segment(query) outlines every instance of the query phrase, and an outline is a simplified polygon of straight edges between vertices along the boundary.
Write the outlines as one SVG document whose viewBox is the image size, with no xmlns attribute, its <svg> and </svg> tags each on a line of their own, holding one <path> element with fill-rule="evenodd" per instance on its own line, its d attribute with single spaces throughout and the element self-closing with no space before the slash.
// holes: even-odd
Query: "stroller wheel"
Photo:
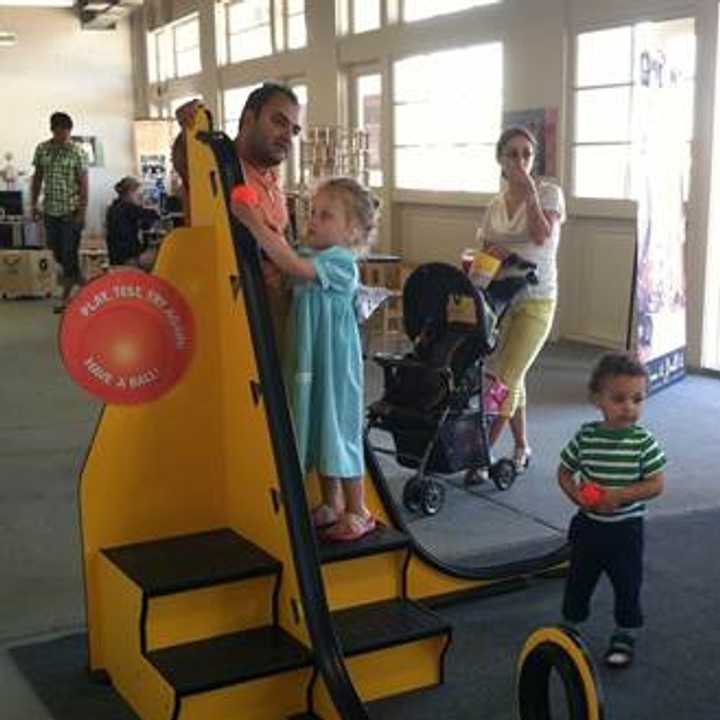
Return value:
<svg viewBox="0 0 720 720">
<path fill-rule="evenodd" d="M 507 490 L 512 486 L 516 478 L 517 472 L 514 461 L 508 458 L 502 458 L 492 465 L 490 469 L 490 476 L 498 490 Z"/>
<path fill-rule="evenodd" d="M 445 487 L 438 482 L 431 480 L 424 481 L 421 491 L 421 508 L 425 515 L 431 516 L 436 514 L 443 507 L 445 499 Z"/>
<path fill-rule="evenodd" d="M 416 475 L 406 482 L 403 489 L 402 499 L 404 507 L 410 512 L 415 513 L 419 511 L 421 506 L 421 499 L 422 487 L 425 482 L 422 477 Z"/>
</svg>

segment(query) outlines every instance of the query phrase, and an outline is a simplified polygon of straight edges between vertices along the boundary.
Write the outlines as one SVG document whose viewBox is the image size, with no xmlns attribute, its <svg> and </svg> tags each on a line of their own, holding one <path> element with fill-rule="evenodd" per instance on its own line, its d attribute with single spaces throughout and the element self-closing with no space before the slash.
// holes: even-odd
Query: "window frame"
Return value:
<svg viewBox="0 0 720 720">
<path fill-rule="evenodd" d="M 353 129 L 359 129 L 359 82 L 363 77 L 379 76 L 380 82 L 380 128 L 379 143 L 380 164 L 379 171 L 381 180 L 379 184 L 370 183 L 370 186 L 377 190 L 387 188 L 389 175 L 387 163 L 382 160 L 386 154 L 382 151 L 387 144 L 388 131 L 385 121 L 386 112 L 385 105 L 387 77 L 382 68 L 379 64 L 375 65 L 360 65 L 352 67 L 348 73 L 349 88 L 348 97 L 348 108 L 349 126 Z M 372 173 L 371 168 L 368 173 Z"/>
<path fill-rule="evenodd" d="M 692 83 L 693 93 L 693 118 L 692 137 L 688 140 L 691 162 L 689 179 L 692 180 L 692 149 L 695 138 L 696 126 L 694 122 L 698 95 L 697 81 L 698 75 L 698 57 L 697 42 L 698 38 L 697 17 L 686 12 L 668 16 L 660 16 L 644 21 L 635 19 L 611 24 L 574 29 L 569 87 L 570 107 L 569 140 L 567 144 L 566 176 L 569 180 L 569 204 L 582 214 L 595 213 L 600 207 L 602 216 L 634 217 L 636 199 L 633 195 L 633 186 L 634 180 L 630 164 L 624 181 L 625 185 L 622 198 L 603 196 L 576 195 L 577 174 L 576 147 L 626 147 L 631 159 L 636 142 L 634 134 L 634 116 L 639 86 L 636 63 L 637 43 L 637 28 L 645 22 L 656 24 L 685 20 L 692 21 L 696 46 L 693 76 L 680 81 Z M 626 83 L 610 83 L 602 85 L 578 85 L 579 57 L 579 40 L 581 35 L 610 30 L 628 29 L 631 31 L 630 55 L 630 81 Z M 630 87 L 630 93 L 627 125 L 629 132 L 629 141 L 577 142 L 578 120 L 578 93 L 587 90 L 609 88 L 613 87 Z"/>
<path fill-rule="evenodd" d="M 231 0 L 233 1 L 216 5 L 215 29 L 216 35 L 221 37 L 216 38 L 217 50 L 216 62 L 218 66 L 225 67 L 269 58 L 285 52 L 291 52 L 307 48 L 309 43 L 307 23 L 307 0 L 303 0 L 303 12 L 291 14 L 289 0 L 266 0 L 269 12 L 269 20 L 267 24 L 270 38 L 270 53 L 262 55 L 255 55 L 234 60 L 231 56 L 232 38 L 243 35 L 252 29 L 266 27 L 265 23 L 235 32 L 230 32 L 229 12 L 232 7 L 243 2 L 245 0 Z M 302 17 L 305 27 L 305 44 L 290 48 L 289 39 L 290 17 Z M 221 18 L 216 14 L 222 14 Z"/>
<path fill-rule="evenodd" d="M 397 63 L 419 56 L 435 56 L 440 54 L 494 45 L 499 47 L 501 78 L 501 88 L 498 103 L 500 111 L 497 120 L 496 132 L 487 141 L 463 143 L 447 143 L 448 147 L 454 146 L 487 147 L 491 152 L 494 166 L 494 147 L 502 126 L 502 116 L 505 103 L 504 92 L 505 75 L 504 42 L 498 38 L 473 43 L 420 51 L 394 58 L 388 67 L 389 105 L 390 139 L 388 143 L 388 154 L 391 164 L 391 173 L 387 173 L 384 179 L 385 184 L 392 183 L 393 200 L 399 202 L 408 202 L 429 203 L 443 205 L 464 205 L 469 202 L 473 205 L 478 197 L 484 201 L 495 196 L 499 188 L 499 179 L 500 173 L 498 168 L 498 188 L 477 188 L 469 189 L 436 187 L 426 188 L 402 187 L 398 181 L 397 150 L 406 147 L 428 147 L 428 145 L 411 146 L 398 142 L 396 115 L 396 106 L 409 103 L 396 101 L 397 93 L 395 67 Z"/>
<path fill-rule="evenodd" d="M 198 76 L 203 73 L 199 12 L 194 12 L 147 32 L 148 57 L 147 70 L 148 81 L 150 85 Z M 197 24 L 197 44 L 182 52 L 185 53 L 197 49 L 198 71 L 181 75 L 178 72 L 178 62 L 177 29 L 192 24 Z M 161 43 L 160 36 L 169 32 L 172 61 L 171 73 L 167 77 L 163 77 L 163 64 L 161 56 Z M 150 73 L 153 69 L 155 78 Z"/>
<path fill-rule="evenodd" d="M 480 9 L 500 6 L 504 4 L 506 0 L 472 0 L 479 4 L 457 10 L 453 10 L 442 12 L 423 18 L 406 20 L 406 4 L 407 0 L 399 0 L 399 20 L 402 25 L 411 25 L 420 22 L 434 21 L 451 15 L 456 15 L 463 13 L 480 10 Z"/>
</svg>

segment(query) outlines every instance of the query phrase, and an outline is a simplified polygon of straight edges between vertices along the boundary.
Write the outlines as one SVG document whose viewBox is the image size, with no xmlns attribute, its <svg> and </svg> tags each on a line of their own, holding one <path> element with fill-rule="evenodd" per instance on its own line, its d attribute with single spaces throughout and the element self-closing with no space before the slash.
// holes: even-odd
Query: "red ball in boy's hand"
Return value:
<svg viewBox="0 0 720 720">
<path fill-rule="evenodd" d="M 602 502 L 607 495 L 606 489 L 597 484 L 592 482 L 589 482 L 582 485 L 579 491 L 580 496 L 583 502 L 589 506 L 595 506 Z"/>
<path fill-rule="evenodd" d="M 258 194 L 254 187 L 243 184 L 239 184 L 234 187 L 231 193 L 231 201 L 236 204 L 244 204 L 252 206 L 256 206 L 258 203 Z"/>
</svg>

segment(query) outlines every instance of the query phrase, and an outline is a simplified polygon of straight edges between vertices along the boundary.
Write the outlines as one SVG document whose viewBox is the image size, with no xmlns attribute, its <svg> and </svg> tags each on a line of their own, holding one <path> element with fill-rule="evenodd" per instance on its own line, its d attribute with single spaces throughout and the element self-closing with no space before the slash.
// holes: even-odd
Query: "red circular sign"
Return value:
<svg viewBox="0 0 720 720">
<path fill-rule="evenodd" d="M 128 270 L 108 273 L 88 284 L 77 294 L 65 312 L 60 330 L 60 348 L 65 366 L 71 376 L 80 386 L 108 403 L 135 404 L 155 400 L 173 387 L 188 368 L 193 355 L 194 325 L 191 310 L 181 294 L 169 283 L 161 278 L 138 271 Z"/>
</svg>

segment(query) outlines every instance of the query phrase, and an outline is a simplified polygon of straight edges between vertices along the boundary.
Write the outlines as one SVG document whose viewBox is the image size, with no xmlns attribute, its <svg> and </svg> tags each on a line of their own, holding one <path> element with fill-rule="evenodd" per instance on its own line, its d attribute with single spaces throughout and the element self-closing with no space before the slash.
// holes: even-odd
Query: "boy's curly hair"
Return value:
<svg viewBox="0 0 720 720">
<path fill-rule="evenodd" d="M 608 353 L 602 357 L 593 369 L 588 386 L 591 394 L 594 395 L 602 391 L 606 379 L 622 376 L 642 377 L 648 380 L 648 372 L 644 365 L 633 355 L 629 353 L 618 352 L 616 353 Z"/>
</svg>

